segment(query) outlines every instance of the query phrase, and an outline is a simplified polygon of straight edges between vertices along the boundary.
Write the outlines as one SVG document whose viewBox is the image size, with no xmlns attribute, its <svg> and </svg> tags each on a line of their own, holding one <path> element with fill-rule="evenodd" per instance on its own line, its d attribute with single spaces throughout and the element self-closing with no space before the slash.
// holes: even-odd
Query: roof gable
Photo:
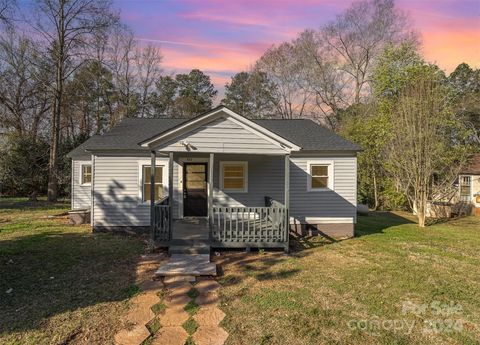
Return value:
<svg viewBox="0 0 480 345">
<path fill-rule="evenodd" d="M 187 133 L 198 134 L 194 132 L 203 127 L 203 129 L 223 123 L 224 124 L 228 122 L 230 125 L 235 127 L 237 131 L 242 131 L 244 135 L 247 132 L 275 146 L 285 152 L 295 151 L 299 151 L 301 147 L 264 127 L 259 124 L 240 115 L 223 106 L 212 110 L 189 121 L 182 123 L 175 127 L 162 132 L 157 135 L 150 138 L 139 143 L 142 147 L 147 147 L 151 149 L 159 149 L 168 147 L 172 149 L 171 143 L 176 140 L 184 140 L 188 137 Z M 219 138 L 219 144 L 222 144 L 222 138 Z M 246 140 L 249 136 L 245 135 Z M 219 134 L 223 133 L 219 130 Z"/>
<path fill-rule="evenodd" d="M 272 139 L 253 132 L 248 128 L 228 117 L 220 117 L 210 122 L 203 124 L 188 131 L 175 136 L 171 140 L 167 140 L 160 144 L 150 147 L 161 152 L 191 152 L 214 153 L 237 153 L 260 154 L 284 154 L 290 152 L 290 148 L 278 143 Z"/>
</svg>

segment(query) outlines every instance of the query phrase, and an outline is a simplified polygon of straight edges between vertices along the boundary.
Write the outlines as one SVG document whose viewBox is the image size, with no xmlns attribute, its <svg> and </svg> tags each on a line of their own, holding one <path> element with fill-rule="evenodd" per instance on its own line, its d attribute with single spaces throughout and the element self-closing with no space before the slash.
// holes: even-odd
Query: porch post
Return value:
<svg viewBox="0 0 480 345">
<path fill-rule="evenodd" d="M 290 155 L 285 155 L 285 170 L 284 168 L 285 174 L 284 172 L 285 179 L 284 196 L 285 214 L 286 220 L 285 218 L 286 235 L 285 233 L 286 239 L 285 252 L 288 253 L 289 251 L 289 231 L 290 233 L 289 208 L 290 186 Z"/>
<path fill-rule="evenodd" d="M 156 151 L 152 150 L 151 153 L 151 164 L 150 185 L 150 219 L 151 233 L 151 237 L 154 242 L 155 239 L 155 228 L 154 230 L 155 222 L 155 187 L 154 189 L 155 183 Z"/>
<path fill-rule="evenodd" d="M 171 236 L 173 228 L 172 229 L 173 217 L 173 169 L 174 159 L 173 152 L 169 152 L 169 166 L 168 164 L 169 172 L 168 190 L 169 196 L 168 202 L 169 208 L 169 240 L 170 240 L 172 236 Z"/>
<path fill-rule="evenodd" d="M 210 153 L 209 159 L 208 172 L 208 214 L 210 230 L 212 229 L 213 225 L 213 183 L 214 161 L 214 154 Z"/>
</svg>

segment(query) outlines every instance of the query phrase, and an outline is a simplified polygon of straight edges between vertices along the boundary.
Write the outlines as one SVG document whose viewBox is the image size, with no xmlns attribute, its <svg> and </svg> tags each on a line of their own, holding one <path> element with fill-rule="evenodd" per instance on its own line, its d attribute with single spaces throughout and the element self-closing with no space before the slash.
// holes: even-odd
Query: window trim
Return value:
<svg viewBox="0 0 480 345">
<path fill-rule="evenodd" d="M 90 161 L 86 161 L 84 162 L 80 162 L 79 177 L 79 185 L 82 186 L 91 186 L 93 182 L 88 182 L 84 183 L 83 180 L 83 167 L 86 166 L 90 166 L 91 170 L 91 181 L 93 180 L 93 166 L 91 162 Z"/>
<path fill-rule="evenodd" d="M 460 201 L 468 201 L 468 202 L 472 201 L 473 197 L 473 180 L 472 175 L 459 175 L 458 187 L 459 191 L 459 197 Z M 469 188 L 469 193 L 467 194 L 462 194 L 462 186 L 462 182 L 464 178 L 466 178 L 469 180 L 469 184 L 467 185 L 463 185 L 464 186 L 468 186 Z M 464 200 L 467 199 L 469 200 Z"/>
<path fill-rule="evenodd" d="M 142 160 L 138 162 L 138 205 L 150 205 L 150 200 L 144 201 L 143 188 L 143 167 L 152 165 L 150 160 Z M 162 167 L 162 179 L 164 195 L 168 195 L 168 160 L 160 159 L 157 156 L 156 161 L 156 167 Z"/>
<path fill-rule="evenodd" d="M 307 162 L 307 192 L 315 192 L 334 191 L 334 160 L 312 160 Z M 311 171 L 311 167 L 316 165 L 326 165 L 328 170 L 328 186 L 320 188 L 314 188 L 311 186 L 312 178 Z"/>
<path fill-rule="evenodd" d="M 220 161 L 220 188 L 222 191 L 234 193 L 248 193 L 248 161 Z M 224 167 L 230 165 L 242 165 L 244 169 L 244 187 L 241 189 L 229 189 L 224 187 Z"/>
</svg>

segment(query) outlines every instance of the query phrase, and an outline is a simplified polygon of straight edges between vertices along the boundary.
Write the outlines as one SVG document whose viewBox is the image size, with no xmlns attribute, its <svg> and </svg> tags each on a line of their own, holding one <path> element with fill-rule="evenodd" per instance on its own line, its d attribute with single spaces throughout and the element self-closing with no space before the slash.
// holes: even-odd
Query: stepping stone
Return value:
<svg viewBox="0 0 480 345">
<path fill-rule="evenodd" d="M 182 295 L 186 295 L 193 287 L 192 283 L 182 281 L 178 281 L 170 284 L 165 284 L 168 291 L 168 296 L 172 298 L 178 297 Z"/>
<path fill-rule="evenodd" d="M 160 320 L 160 324 L 165 327 L 172 326 L 179 326 L 189 319 L 189 314 L 181 307 L 170 307 L 165 310 L 164 314 L 160 315 L 159 320 Z"/>
<path fill-rule="evenodd" d="M 173 283 L 178 281 L 195 282 L 196 280 L 195 276 L 168 276 L 164 278 L 164 283 Z"/>
<path fill-rule="evenodd" d="M 217 293 L 211 293 L 207 294 L 200 295 L 196 298 L 195 302 L 200 306 L 208 307 L 212 307 L 218 305 L 219 301 L 219 298 Z"/>
<path fill-rule="evenodd" d="M 142 293 L 132 298 L 131 303 L 132 301 L 132 305 L 137 305 L 140 307 L 150 308 L 152 306 L 160 302 L 160 299 L 157 294 L 153 293 L 149 292 L 151 293 Z"/>
<path fill-rule="evenodd" d="M 206 294 L 216 292 L 221 286 L 218 282 L 213 279 L 209 279 L 205 280 L 201 280 L 196 284 L 195 285 L 195 289 L 197 289 L 200 294 Z"/>
<path fill-rule="evenodd" d="M 193 317 L 197 323 L 201 326 L 218 326 L 220 322 L 224 319 L 225 315 L 225 313 L 218 308 L 216 307 L 203 307 L 199 309 L 199 310 Z"/>
<path fill-rule="evenodd" d="M 217 276 L 216 264 L 210 262 L 210 254 L 172 254 L 169 261 L 159 267 L 155 274 L 161 276 Z"/>
<path fill-rule="evenodd" d="M 196 345 L 223 345 L 228 337 L 228 333 L 220 327 L 216 326 L 200 326 L 197 330 L 192 337 L 193 340 Z"/>
<path fill-rule="evenodd" d="M 115 343 L 119 345 L 139 345 L 149 337 L 150 333 L 144 325 L 139 325 L 129 329 L 124 329 L 118 332 L 114 337 Z"/>
<path fill-rule="evenodd" d="M 184 345 L 188 337 L 188 333 L 180 326 L 175 326 L 173 327 L 162 327 L 152 340 L 151 345 Z"/>
<path fill-rule="evenodd" d="M 186 295 L 181 295 L 173 298 L 169 296 L 165 297 L 165 298 L 163 302 L 167 308 L 182 308 L 186 306 L 191 300 L 191 298 Z"/>
<path fill-rule="evenodd" d="M 122 317 L 122 321 L 128 324 L 132 324 L 136 326 L 140 325 L 143 326 L 155 317 L 155 315 L 149 306 L 147 307 L 139 305 L 134 305 L 129 310 L 126 316 Z"/>
<path fill-rule="evenodd" d="M 162 281 L 158 280 L 146 280 L 139 284 L 139 287 L 140 291 L 145 292 L 156 292 L 162 289 L 163 289 L 164 285 Z"/>
</svg>

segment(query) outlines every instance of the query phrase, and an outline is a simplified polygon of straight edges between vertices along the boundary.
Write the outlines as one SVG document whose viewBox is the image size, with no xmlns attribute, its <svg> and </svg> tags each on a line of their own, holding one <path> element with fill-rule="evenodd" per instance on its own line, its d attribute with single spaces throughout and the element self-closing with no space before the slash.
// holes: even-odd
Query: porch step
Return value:
<svg viewBox="0 0 480 345">
<path fill-rule="evenodd" d="M 217 276 L 216 264 L 210 262 L 210 254 L 172 254 L 169 261 L 165 264 L 161 265 L 155 273 L 156 275 L 168 277 L 173 276 Z"/>
<path fill-rule="evenodd" d="M 193 246 L 179 245 L 173 245 L 169 246 L 169 253 L 172 254 L 210 254 L 210 246 L 206 244 L 194 244 Z"/>
</svg>

